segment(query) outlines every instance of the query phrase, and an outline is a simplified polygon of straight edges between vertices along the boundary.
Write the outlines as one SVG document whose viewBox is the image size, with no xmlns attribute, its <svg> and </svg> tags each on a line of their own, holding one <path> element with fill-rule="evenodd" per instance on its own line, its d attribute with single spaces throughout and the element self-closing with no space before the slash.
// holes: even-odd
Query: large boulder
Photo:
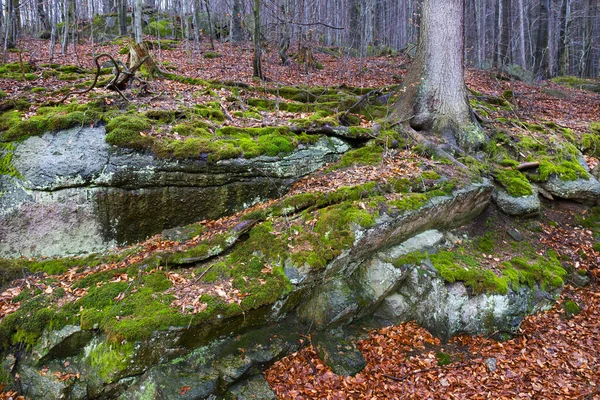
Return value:
<svg viewBox="0 0 600 400">
<path fill-rule="evenodd" d="M 276 157 L 263 156 L 252 159 L 232 159 L 209 163 L 207 155 L 198 159 L 170 160 L 156 158 L 152 154 L 117 148 L 105 142 L 105 129 L 84 127 L 30 138 L 19 144 L 14 151 L 12 163 L 22 177 L 16 178 L 0 176 L 3 194 L 0 198 L 0 257 L 33 256 L 57 256 L 100 251 L 113 246 L 140 241 L 165 229 L 184 225 L 204 219 L 215 219 L 241 210 L 251 205 L 283 194 L 295 180 L 336 159 L 351 147 L 338 138 L 323 138 L 313 145 L 303 147 L 286 156 Z"/>
</svg>

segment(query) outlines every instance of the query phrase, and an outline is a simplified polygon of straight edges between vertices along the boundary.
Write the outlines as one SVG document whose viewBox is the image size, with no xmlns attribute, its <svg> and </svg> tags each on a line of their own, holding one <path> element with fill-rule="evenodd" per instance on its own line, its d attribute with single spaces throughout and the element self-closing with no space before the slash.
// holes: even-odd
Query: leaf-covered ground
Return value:
<svg viewBox="0 0 600 400">
<path fill-rule="evenodd" d="M 575 222 L 572 213 L 582 213 L 583 208 L 550 210 L 552 214 L 537 234 L 543 245 L 565 256 L 574 268 L 587 271 L 593 279 L 590 286 L 581 289 L 568 284 L 561 299 L 552 311 L 526 318 L 519 336 L 502 343 L 490 339 L 461 337 L 443 345 L 421 328 L 409 323 L 372 332 L 360 345 L 369 366 L 356 377 L 336 377 L 316 356 L 311 347 L 283 359 L 265 374 L 280 398 L 416 398 L 600 398 L 598 370 L 600 363 L 600 293 L 597 286 L 599 254 L 595 247 L 598 234 L 594 226 L 585 226 L 586 213 Z M 251 78 L 251 47 L 217 44 L 218 57 L 208 59 L 197 53 L 186 54 L 184 42 L 152 51 L 164 71 L 198 81 L 163 79 L 149 81 L 149 96 L 140 97 L 128 91 L 132 104 L 139 109 L 176 109 L 217 100 L 225 112 L 241 111 L 247 102 L 230 86 L 207 93 L 205 83 L 210 80 L 251 85 L 255 88 L 275 88 L 286 85 L 382 88 L 400 84 L 407 60 L 403 55 L 357 59 L 343 54 L 314 53 L 323 70 L 309 69 L 293 61 L 289 66 L 280 66 L 276 50 L 265 55 L 265 72 L 270 82 L 257 82 Z M 557 153 L 554 148 L 570 145 L 584 151 L 591 169 L 598 163 L 600 125 L 596 128 L 590 123 L 600 121 L 600 95 L 550 81 L 528 84 L 492 72 L 468 69 L 467 80 L 472 105 L 494 142 L 488 154 L 504 167 L 526 161 L 543 161 Z M 159 235 L 133 247 L 112 261 L 76 263 L 65 272 L 48 276 L 40 273 L 14 281 L 0 296 L 0 319 L 18 310 L 20 292 L 33 289 L 50 296 L 58 290 L 65 293 L 58 302 L 72 303 L 88 294 L 88 289 L 76 283 L 102 272 L 109 278 L 97 285 L 121 283 L 128 288 L 139 277 L 126 271 L 129 266 L 143 265 L 145 260 L 187 250 L 225 234 L 243 222 L 243 216 L 271 207 L 275 200 L 254 207 L 242 213 L 215 221 L 202 221 L 198 235 L 183 243 L 165 240 Z M 31 104 L 23 118 L 36 114 L 39 103 L 61 99 L 66 88 L 81 90 L 94 78 L 90 44 L 81 44 L 63 56 L 57 46 L 53 63 L 82 67 L 62 72 L 49 64 L 47 41 L 25 39 L 19 43 L 23 54 L 9 53 L 9 62 L 23 61 L 36 67 L 30 71 L 19 70 L 0 78 L 0 88 L 7 100 L 25 97 Z M 415 151 L 409 145 L 390 150 L 384 141 L 383 160 L 370 165 L 348 165 L 332 171 L 326 169 L 297 183 L 288 196 L 317 191 L 328 194 L 343 187 L 419 176 L 419 165 L 445 170 L 444 175 L 456 174 L 449 167 Z M 229 304 L 241 304 L 245 295 L 224 280 L 213 284 L 200 281 L 207 271 L 179 271 L 163 268 L 175 297 L 170 306 L 191 314 L 203 312 L 202 294 L 213 296 Z M 261 113 L 260 118 L 234 116 L 219 123 L 225 126 L 258 127 L 288 125 L 290 120 L 310 115 L 277 110 Z M 124 107 L 115 93 L 100 88 L 71 98 L 81 103 L 103 99 L 106 106 Z M 94 54 L 105 52 L 116 56 L 127 43 L 121 42 L 94 47 Z M 140 133 L 178 139 L 177 132 L 164 129 Z M 487 254 L 491 264 L 498 264 L 499 255 Z M 491 173 L 490 168 L 474 163 L 481 173 Z M 571 301 L 581 308 L 581 313 L 566 313 L 573 310 Z M 262 98 L 280 100 L 276 95 L 263 93 Z M 448 354 L 450 365 L 437 366 Z M 372 126 L 373 121 L 359 120 L 361 126 Z M 150 269 L 142 272 L 148 276 L 157 270 Z M 272 274 L 268 268 L 260 273 Z"/>
</svg>

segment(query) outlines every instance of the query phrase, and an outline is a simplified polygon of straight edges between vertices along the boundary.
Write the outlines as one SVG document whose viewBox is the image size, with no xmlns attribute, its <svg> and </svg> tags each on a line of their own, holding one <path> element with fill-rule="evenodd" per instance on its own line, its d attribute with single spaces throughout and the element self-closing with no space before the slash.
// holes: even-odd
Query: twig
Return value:
<svg viewBox="0 0 600 400">
<path fill-rule="evenodd" d="M 515 168 L 520 171 L 522 170 L 535 168 L 539 167 L 540 163 L 537 161 L 533 161 L 535 162 L 525 162 L 520 164 Z"/>
</svg>

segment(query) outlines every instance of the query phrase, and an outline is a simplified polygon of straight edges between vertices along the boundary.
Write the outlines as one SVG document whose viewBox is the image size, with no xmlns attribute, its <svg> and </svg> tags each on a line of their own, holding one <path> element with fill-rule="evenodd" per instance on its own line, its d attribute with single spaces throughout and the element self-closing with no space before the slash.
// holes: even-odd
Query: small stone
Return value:
<svg viewBox="0 0 600 400">
<path fill-rule="evenodd" d="M 490 372 L 495 372 L 497 368 L 497 359 L 495 358 L 487 358 L 485 361 L 486 364 L 489 371 Z"/>
<path fill-rule="evenodd" d="M 523 235 L 517 230 L 513 228 L 509 228 L 507 231 L 507 234 L 513 239 L 518 242 L 522 241 L 523 239 Z"/>
</svg>

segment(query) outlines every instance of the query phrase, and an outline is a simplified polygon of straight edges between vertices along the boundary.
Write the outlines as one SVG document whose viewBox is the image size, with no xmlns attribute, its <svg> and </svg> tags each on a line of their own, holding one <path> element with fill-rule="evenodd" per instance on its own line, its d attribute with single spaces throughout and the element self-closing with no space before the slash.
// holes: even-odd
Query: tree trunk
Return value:
<svg viewBox="0 0 600 400">
<path fill-rule="evenodd" d="M 537 41 L 536 48 L 536 74 L 539 79 L 546 79 L 549 75 L 549 56 L 548 52 L 549 34 L 549 0 L 540 0 L 540 4 Z"/>
<path fill-rule="evenodd" d="M 118 19 L 119 32 L 121 36 L 123 36 L 127 35 L 127 1 L 125 0 L 116 0 L 116 3 Z"/>
<path fill-rule="evenodd" d="M 579 75 L 582 77 L 589 77 L 593 76 L 593 59 L 594 61 L 593 52 L 593 30 L 598 8 L 598 0 L 586 0 L 585 3 L 583 31 L 583 44 L 582 55 L 579 70 Z"/>
<path fill-rule="evenodd" d="M 351 0 L 350 4 L 350 46 L 354 49 L 359 49 L 361 44 L 361 33 L 362 29 L 361 24 L 361 0 Z"/>
<path fill-rule="evenodd" d="M 499 18 L 500 26 L 500 30 L 498 62 L 498 67 L 501 68 L 509 64 L 510 60 L 508 58 L 509 53 L 510 33 L 510 0 L 501 0 L 501 4 L 499 5 L 499 9 L 501 13 L 501 17 Z"/>
<path fill-rule="evenodd" d="M 143 5 L 142 0 L 135 0 L 134 7 L 134 33 L 135 43 L 138 45 L 143 43 L 142 22 L 142 9 Z"/>
<path fill-rule="evenodd" d="M 37 0 L 37 10 L 40 21 L 42 28 L 42 30 L 46 32 L 50 32 L 51 28 L 47 15 L 44 8 L 44 1 L 42 0 Z"/>
<path fill-rule="evenodd" d="M 235 42 L 239 42 L 243 40 L 242 29 L 242 13 L 241 0 L 233 0 L 232 21 L 232 40 Z"/>
<path fill-rule="evenodd" d="M 569 59 L 569 31 L 571 15 L 570 14 L 571 9 L 570 0 L 562 0 L 559 21 L 560 28 L 559 29 L 559 34 L 558 49 L 556 71 L 561 75 L 568 75 Z"/>
<path fill-rule="evenodd" d="M 521 67 L 524 69 L 527 69 L 527 64 L 525 40 L 525 28 L 526 24 L 524 14 L 524 7 L 523 0 L 518 0 L 519 16 L 519 48 L 520 56 L 519 58 Z"/>
<path fill-rule="evenodd" d="M 392 114 L 392 121 L 397 123 L 407 121 L 413 129 L 440 134 L 447 140 L 458 140 L 458 144 L 467 150 L 474 150 L 486 142 L 486 136 L 473 120 L 465 89 L 463 57 L 464 43 L 464 0 L 423 0 L 419 45 L 416 57 L 409 69 L 404 81 L 404 90 Z"/>
<path fill-rule="evenodd" d="M 154 61 L 147 48 L 144 43 L 136 43 L 130 47 L 129 62 L 129 69 L 139 68 L 142 63 L 150 77 L 159 77 L 163 75 L 160 70 Z"/>
<path fill-rule="evenodd" d="M 253 66 L 253 77 L 256 77 L 264 81 L 264 78 L 262 70 L 261 51 L 260 33 L 261 29 L 260 14 L 260 0 L 254 0 L 253 8 L 254 22 L 254 36 L 253 41 L 254 45 Z"/>
</svg>

